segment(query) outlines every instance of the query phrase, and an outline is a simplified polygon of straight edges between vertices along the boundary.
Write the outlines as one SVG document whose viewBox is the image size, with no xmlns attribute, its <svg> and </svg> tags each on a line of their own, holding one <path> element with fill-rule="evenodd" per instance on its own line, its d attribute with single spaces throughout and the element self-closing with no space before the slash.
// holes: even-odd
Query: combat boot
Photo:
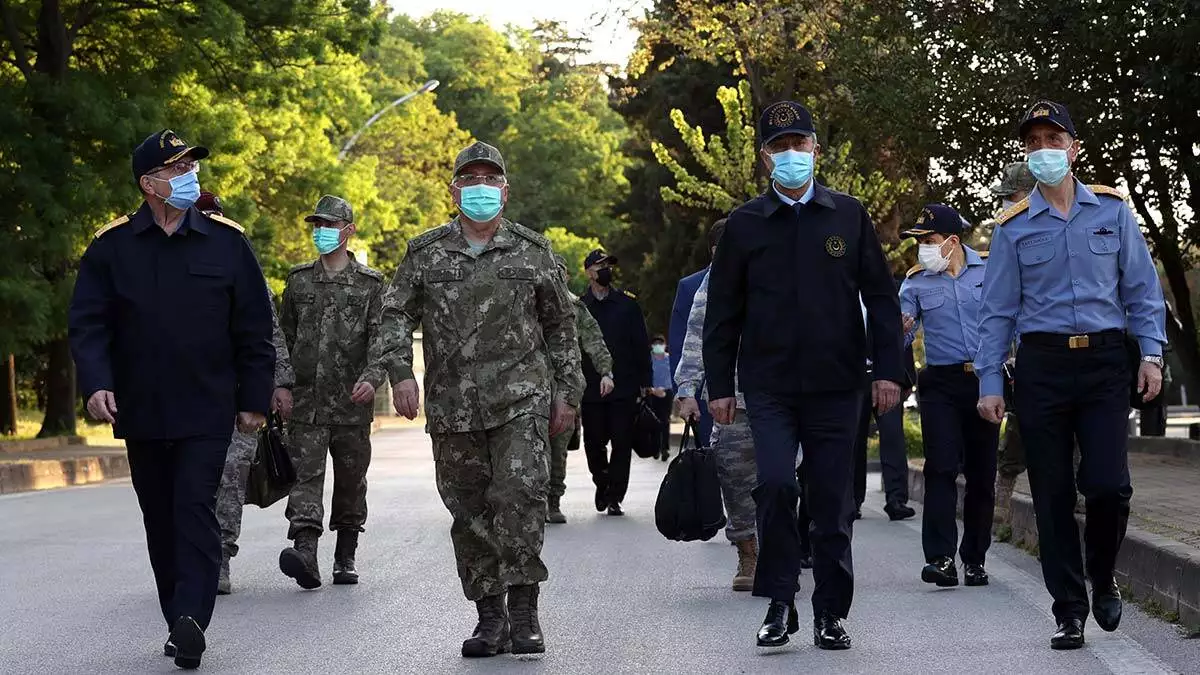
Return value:
<svg viewBox="0 0 1200 675">
<path fill-rule="evenodd" d="M 508 596 L 508 609 L 511 625 L 512 654 L 533 654 L 545 652 L 544 638 L 541 633 L 538 615 L 538 602 L 539 588 L 537 584 L 510 586 Z"/>
<path fill-rule="evenodd" d="M 509 622 L 503 595 L 493 595 L 476 601 L 479 620 L 472 636 L 462 643 L 462 656 L 470 658 L 489 657 L 508 652 L 511 647 Z"/>
<path fill-rule="evenodd" d="M 355 530 L 338 530 L 335 550 L 333 576 L 333 585 L 350 585 L 357 584 L 359 577 L 355 565 L 355 554 L 359 532 Z"/>
<path fill-rule="evenodd" d="M 228 554 L 223 554 L 218 578 L 217 591 L 217 595 L 231 595 L 230 560 Z"/>
<path fill-rule="evenodd" d="M 995 493 L 995 500 L 994 521 L 998 524 L 1004 524 L 1008 522 L 1010 518 L 1011 500 L 1014 489 L 1016 476 L 1006 476 L 1000 473 L 997 477 Z"/>
<path fill-rule="evenodd" d="M 279 569 L 286 575 L 294 579 L 303 589 L 310 590 L 320 587 L 322 583 L 320 575 L 317 557 L 317 545 L 318 533 L 307 530 L 297 534 L 292 548 L 283 549 L 279 558 Z"/>
<path fill-rule="evenodd" d="M 732 590 L 741 592 L 753 590 L 753 586 L 757 560 L 757 551 L 756 540 L 752 539 L 736 542 L 738 554 L 738 567 L 732 582 Z"/>
<path fill-rule="evenodd" d="M 554 524 L 562 524 L 568 522 L 560 507 L 560 497 L 554 496 L 548 497 L 548 509 L 546 522 Z"/>
</svg>

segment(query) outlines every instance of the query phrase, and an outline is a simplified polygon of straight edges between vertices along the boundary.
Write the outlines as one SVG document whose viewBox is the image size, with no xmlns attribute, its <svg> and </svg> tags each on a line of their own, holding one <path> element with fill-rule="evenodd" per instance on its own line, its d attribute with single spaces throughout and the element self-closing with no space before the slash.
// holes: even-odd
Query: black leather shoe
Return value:
<svg viewBox="0 0 1200 675">
<path fill-rule="evenodd" d="M 987 586 L 989 583 L 989 577 L 983 565 L 979 564 L 970 564 L 965 565 L 964 574 L 965 585 L 969 587 L 982 586 Z"/>
<path fill-rule="evenodd" d="M 1084 646 L 1083 620 L 1078 619 L 1067 619 L 1059 623 L 1058 631 L 1051 637 L 1051 649 L 1060 650 L 1078 649 Z"/>
<path fill-rule="evenodd" d="M 787 644 L 790 640 L 789 635 L 799 631 L 798 614 L 793 603 L 771 600 L 766 617 L 757 635 L 757 644 L 761 647 L 778 647 Z"/>
<path fill-rule="evenodd" d="M 176 649 L 175 645 L 171 641 L 169 637 L 168 640 L 164 643 L 163 648 L 163 652 L 164 656 L 170 658 L 174 658 L 176 654 Z"/>
<path fill-rule="evenodd" d="M 853 519 L 856 520 L 861 520 L 863 516 L 862 515 L 861 507 L 857 507 L 859 508 L 856 508 L 853 515 Z"/>
<path fill-rule="evenodd" d="M 825 615 L 814 620 L 814 644 L 822 650 L 845 650 L 851 648 L 851 639 L 841 624 L 841 619 L 830 615 Z"/>
<path fill-rule="evenodd" d="M 926 565 L 921 572 L 921 578 L 923 582 L 935 584 L 940 587 L 953 587 L 958 585 L 959 581 L 955 564 L 952 558 L 946 557 L 941 557 Z"/>
<path fill-rule="evenodd" d="M 1114 579 L 1104 586 L 1093 586 L 1092 603 L 1092 613 L 1099 627 L 1106 632 L 1114 632 L 1119 626 L 1122 615 L 1123 605 L 1119 589 Z"/>
<path fill-rule="evenodd" d="M 192 617 L 183 616 L 177 619 L 172 629 L 168 643 L 175 646 L 174 662 L 177 667 L 190 670 L 198 668 L 201 662 L 202 655 L 206 648 L 206 643 L 203 631 Z"/>
<path fill-rule="evenodd" d="M 491 657 L 511 650 L 510 625 L 504 595 L 494 595 L 477 600 L 478 622 L 472 636 L 463 642 L 461 652 L 463 657 L 470 658 Z"/>
<path fill-rule="evenodd" d="M 610 516 L 623 516 L 624 512 L 619 504 L 613 503 L 608 505 L 607 510 L 607 514 Z"/>
<path fill-rule="evenodd" d="M 545 653 L 545 641 L 541 632 L 538 611 L 539 585 L 510 586 L 508 594 L 508 609 L 511 625 L 511 633 L 512 653 L 517 655 Z"/>
<path fill-rule="evenodd" d="M 802 555 L 800 559 L 800 569 L 812 569 L 813 565 L 813 559 L 811 555 Z"/>
<path fill-rule="evenodd" d="M 914 517 L 916 514 L 915 509 L 905 504 L 898 502 L 890 502 L 883 508 L 891 521 L 898 521 Z"/>
<path fill-rule="evenodd" d="M 608 500 L 606 494 L 606 488 L 602 486 L 597 486 L 596 488 L 594 501 L 597 512 L 604 512 L 608 506 Z"/>
</svg>

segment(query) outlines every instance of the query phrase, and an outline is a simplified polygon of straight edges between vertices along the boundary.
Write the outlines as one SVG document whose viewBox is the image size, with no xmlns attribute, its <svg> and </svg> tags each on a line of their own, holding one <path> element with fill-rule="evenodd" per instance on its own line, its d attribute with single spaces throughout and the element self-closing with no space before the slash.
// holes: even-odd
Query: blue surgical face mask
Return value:
<svg viewBox="0 0 1200 675">
<path fill-rule="evenodd" d="M 151 176 L 155 180 L 169 183 L 171 187 L 171 195 L 163 200 L 169 205 L 180 210 L 185 210 L 189 208 L 198 200 L 201 190 L 196 172 L 189 172 L 168 180 L 166 180 Z"/>
<path fill-rule="evenodd" d="M 313 229 L 312 233 L 312 237 L 315 247 L 321 255 L 328 254 L 337 249 L 341 242 L 341 232 L 343 228 L 321 226 Z"/>
<path fill-rule="evenodd" d="M 813 153 L 794 150 L 786 150 L 781 152 L 769 154 L 774 165 L 771 176 L 782 188 L 797 189 L 803 186 L 811 179 L 813 171 Z"/>
<path fill-rule="evenodd" d="M 652 344 L 652 350 L 653 354 L 658 355 L 665 355 L 666 351 L 666 346 L 662 344 Z"/>
<path fill-rule="evenodd" d="M 482 184 L 463 187 L 460 192 L 460 209 L 463 215 L 472 221 L 479 223 L 489 222 L 498 215 L 503 207 L 502 188 Z"/>
<path fill-rule="evenodd" d="M 1028 155 L 1028 166 L 1034 177 L 1041 183 L 1052 186 L 1059 185 L 1069 173 L 1070 167 L 1067 150 L 1045 148 L 1033 152 Z"/>
</svg>

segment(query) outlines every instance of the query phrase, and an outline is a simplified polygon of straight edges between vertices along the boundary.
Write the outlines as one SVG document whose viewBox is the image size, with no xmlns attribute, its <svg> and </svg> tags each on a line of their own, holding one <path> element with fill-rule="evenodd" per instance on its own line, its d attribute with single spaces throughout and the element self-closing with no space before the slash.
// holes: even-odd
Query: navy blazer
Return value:
<svg viewBox="0 0 1200 675">
<path fill-rule="evenodd" d="M 709 268 L 706 267 L 682 279 L 678 283 L 669 326 L 668 345 L 672 382 L 680 361 L 687 328 L 687 324 L 694 298 Z M 676 381 L 676 389 L 679 387 Z"/>
</svg>

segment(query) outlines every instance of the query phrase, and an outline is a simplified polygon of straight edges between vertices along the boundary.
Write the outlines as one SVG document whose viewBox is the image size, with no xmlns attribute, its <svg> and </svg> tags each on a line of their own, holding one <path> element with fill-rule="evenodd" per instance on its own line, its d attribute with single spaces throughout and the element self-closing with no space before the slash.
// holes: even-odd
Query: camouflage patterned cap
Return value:
<svg viewBox="0 0 1200 675">
<path fill-rule="evenodd" d="M 502 174 L 506 174 L 506 166 L 502 155 L 498 149 L 481 141 L 477 141 L 460 152 L 456 157 L 453 174 L 457 176 L 462 168 L 472 163 L 484 163 L 496 167 Z"/>
<path fill-rule="evenodd" d="M 1036 181 L 1028 167 L 1027 162 L 1015 162 L 1007 165 L 1003 170 L 1001 182 L 991 187 L 991 191 L 994 195 L 1002 197 L 1008 196 L 1018 191 L 1030 192 L 1035 186 Z"/>
<path fill-rule="evenodd" d="M 305 217 L 305 222 L 314 222 L 318 220 L 329 222 L 343 221 L 347 223 L 354 222 L 353 210 L 349 203 L 342 198 L 331 195 L 324 195 L 319 200 L 314 210 L 313 214 Z"/>
</svg>

